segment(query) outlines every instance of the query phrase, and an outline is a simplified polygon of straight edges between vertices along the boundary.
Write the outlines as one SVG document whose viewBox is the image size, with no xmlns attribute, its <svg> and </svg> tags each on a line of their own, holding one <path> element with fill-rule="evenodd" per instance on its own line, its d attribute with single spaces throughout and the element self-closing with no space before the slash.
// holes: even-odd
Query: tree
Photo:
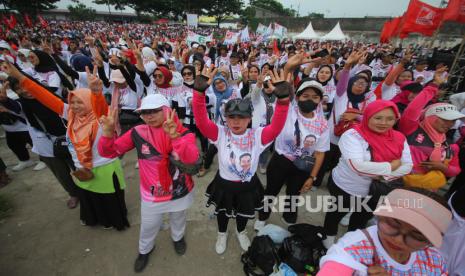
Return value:
<svg viewBox="0 0 465 276">
<path fill-rule="evenodd" d="M 273 12 L 287 16 L 295 16 L 297 13 L 297 11 L 293 9 L 288 8 L 284 8 L 284 6 L 279 2 L 275 0 L 250 0 L 250 5 L 253 6 L 262 8 Z"/>
<path fill-rule="evenodd" d="M 9 9 L 17 10 L 20 14 L 24 14 L 35 15 L 42 11 L 55 8 L 57 7 L 53 4 L 55 3 L 59 1 L 60 0 L 1 0 L 2 4 L 4 4 L 4 6 L 11 8 Z"/>
<path fill-rule="evenodd" d="M 207 15 L 216 17 L 217 22 L 219 28 L 221 22 L 228 16 L 234 14 L 240 14 L 242 9 L 242 4 L 243 6 L 242 0 L 207 0 L 206 3 L 205 7 L 207 11 Z"/>
<path fill-rule="evenodd" d="M 96 10 L 85 5 L 81 3 L 80 3 L 75 6 L 69 5 L 67 7 L 70 12 L 70 15 L 71 19 L 76 20 L 91 20 L 95 18 L 96 14 Z"/>
<path fill-rule="evenodd" d="M 319 13 L 311 12 L 313 13 L 309 13 L 308 16 L 308 17 L 313 18 L 324 18 L 324 14 L 323 13 Z"/>
</svg>

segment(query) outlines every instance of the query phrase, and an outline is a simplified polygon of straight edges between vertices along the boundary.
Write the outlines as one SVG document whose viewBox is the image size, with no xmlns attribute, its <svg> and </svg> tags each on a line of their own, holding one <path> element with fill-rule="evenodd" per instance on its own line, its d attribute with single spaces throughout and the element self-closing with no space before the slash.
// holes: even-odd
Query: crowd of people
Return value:
<svg viewBox="0 0 465 276">
<path fill-rule="evenodd" d="M 443 95 L 448 76 L 447 65 L 440 63 L 429 69 L 427 50 L 417 47 L 345 42 L 271 41 L 264 43 L 244 42 L 226 46 L 221 40 L 204 43 L 186 43 L 186 29 L 181 26 L 132 24 L 110 24 L 102 22 L 56 22 L 43 29 L 21 29 L 4 33 L 0 45 L 1 74 L 0 115 L 8 146 L 20 161 L 12 170 L 21 170 L 33 165 L 26 145 L 41 158 L 34 170 L 48 167 L 70 197 L 67 203 L 69 208 L 80 207 L 80 224 L 122 230 L 129 226 L 124 191 L 126 184 L 121 160 L 126 152 L 136 149 L 140 179 L 141 220 L 138 255 L 134 265 L 135 272 L 141 272 L 147 264 L 166 213 L 169 217 L 171 236 L 176 254 L 183 255 L 186 251 L 186 214 L 194 199 L 195 175 L 216 174 L 206 190 L 207 206 L 213 205 L 218 227 L 215 251 L 222 255 L 227 249 L 229 219 L 236 220 L 236 236 L 242 250 L 246 252 L 252 242 L 246 228 L 249 220 L 255 220 L 253 227 L 257 232 L 266 225 L 271 213 L 264 205 L 266 200 L 278 195 L 285 185 L 286 202 L 291 205 L 293 196 L 310 194 L 323 185 L 344 209 L 326 212 L 323 227 L 327 238 L 322 242 L 329 251 L 321 260 L 319 275 L 434 275 L 465 275 L 463 240 L 465 227 L 464 182 L 465 94 L 458 92 L 445 101 Z M 282 212 L 282 224 L 291 226 L 298 221 L 297 208 Z M 354 210 L 352 198 L 366 199 L 371 210 Z M 11 180 L 5 172 L 6 166 L 0 161 L 0 185 L 4 186 Z M 348 232 L 336 241 L 339 224 L 348 226 Z M 387 199 L 393 209 L 388 212 L 379 202 L 381 198 Z M 209 172 L 216 155 L 219 170 Z M 266 183 L 261 183 L 258 174 L 265 175 Z"/>
</svg>

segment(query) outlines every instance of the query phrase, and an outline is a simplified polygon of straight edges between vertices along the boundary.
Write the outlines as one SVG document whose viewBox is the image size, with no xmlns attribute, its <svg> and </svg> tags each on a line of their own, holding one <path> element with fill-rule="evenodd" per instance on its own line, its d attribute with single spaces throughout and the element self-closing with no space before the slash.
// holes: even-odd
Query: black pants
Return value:
<svg viewBox="0 0 465 276">
<path fill-rule="evenodd" d="M 272 157 L 268 165 L 266 177 L 267 177 L 267 185 L 265 191 L 265 196 L 277 196 L 285 183 L 286 183 L 286 195 L 287 196 L 285 203 L 289 211 L 283 213 L 283 217 L 287 223 L 295 223 L 297 220 L 297 208 L 293 212 L 290 204 L 291 202 L 290 196 L 296 196 L 300 194 L 300 190 L 305 182 L 309 178 L 309 173 L 300 170 L 287 158 L 275 152 Z M 263 221 L 268 219 L 271 213 L 270 211 L 265 209 L 259 212 L 259 219 Z"/>
<path fill-rule="evenodd" d="M 28 144 L 32 146 L 33 145 L 28 131 L 11 132 L 5 131 L 6 135 L 6 139 L 8 148 L 11 149 L 20 161 L 28 161 L 30 158 L 30 156 L 26 146 Z"/>
<path fill-rule="evenodd" d="M 52 172 L 58 181 L 62 186 L 68 193 L 70 197 L 78 197 L 78 188 L 74 182 L 70 174 L 71 173 L 71 169 L 68 163 L 61 159 L 54 157 L 48 157 L 40 156 L 40 160 L 45 163 Z"/>
<path fill-rule="evenodd" d="M 187 124 L 189 125 L 185 125 L 191 132 L 195 133 L 196 137 L 199 138 L 202 152 L 204 154 L 206 154 L 208 147 L 208 139 L 202 135 L 200 131 L 196 126 L 195 124 Z"/>
<path fill-rule="evenodd" d="M 459 162 L 461 170 L 460 174 L 456 176 L 456 177 L 445 196 L 448 200 L 452 194 L 461 188 L 465 186 L 465 146 L 462 144 L 460 148 L 459 157 Z"/>
<path fill-rule="evenodd" d="M 351 197 L 354 197 L 343 190 L 336 185 L 333 180 L 331 175 L 328 182 L 328 188 L 330 195 L 336 198 L 335 204 L 338 206 L 342 206 L 345 210 L 339 210 L 334 211 L 330 212 L 326 212 L 324 223 L 324 228 L 326 235 L 331 236 L 336 236 L 338 231 L 338 225 L 341 220 L 348 212 L 346 210 L 355 209 L 355 206 L 351 206 Z M 363 212 L 358 212 L 354 211 L 350 218 L 349 224 L 348 231 L 353 231 L 357 229 L 361 229 L 365 226 L 367 221 L 372 217 L 371 213 Z M 342 199 L 342 203 L 338 202 Z M 354 198 L 352 203 L 355 201 Z M 375 207 L 377 203 L 376 200 Z"/>
<path fill-rule="evenodd" d="M 215 145 L 209 143 L 207 151 L 205 155 L 204 162 L 204 168 L 208 170 L 213 162 L 213 160 L 218 151 L 218 150 Z"/>
<path fill-rule="evenodd" d="M 229 218 L 226 216 L 225 212 L 219 212 L 217 216 L 218 230 L 219 232 L 224 233 L 227 231 L 227 225 L 228 227 Z M 248 220 L 247 218 L 241 216 L 237 216 L 236 219 L 236 228 L 239 233 L 245 230 Z"/>
</svg>

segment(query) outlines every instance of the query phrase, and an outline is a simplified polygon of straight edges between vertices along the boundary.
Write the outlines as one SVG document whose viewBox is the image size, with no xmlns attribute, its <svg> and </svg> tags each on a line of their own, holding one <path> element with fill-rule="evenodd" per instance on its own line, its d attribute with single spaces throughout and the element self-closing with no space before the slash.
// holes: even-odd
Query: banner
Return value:
<svg viewBox="0 0 465 276">
<path fill-rule="evenodd" d="M 422 34 L 426 36 L 432 36 L 441 24 L 443 15 L 444 9 L 439 8 L 429 5 L 418 0 L 411 0 L 407 11 L 403 17 L 404 19 L 400 31 L 400 38 L 406 37 L 410 33 L 418 33 Z"/>
<path fill-rule="evenodd" d="M 287 35 L 287 28 L 278 24 L 279 23 L 274 23 L 274 29 L 273 36 L 278 37 L 276 38 L 282 39 L 286 37 Z"/>
<path fill-rule="evenodd" d="M 190 45 L 192 42 L 196 42 L 200 44 L 204 44 L 207 42 L 212 41 L 212 38 L 213 34 L 208 35 L 210 36 L 205 36 L 199 35 L 191 31 L 188 31 L 187 42 L 190 47 Z"/>
<path fill-rule="evenodd" d="M 241 42 L 249 42 L 250 40 L 249 32 L 248 27 L 247 25 L 241 32 L 240 34 L 241 40 Z"/>
<path fill-rule="evenodd" d="M 198 15 L 196 14 L 187 14 L 187 24 L 190 28 L 191 27 L 197 28 L 198 26 Z"/>
<path fill-rule="evenodd" d="M 443 20 L 446 21 L 455 21 L 463 23 L 465 23 L 465 0 L 449 0 L 448 6 L 447 7 L 444 13 Z"/>
<path fill-rule="evenodd" d="M 226 33 L 224 41 L 224 44 L 228 45 L 237 43 L 240 33 L 236 33 L 228 30 Z"/>
<path fill-rule="evenodd" d="M 257 29 L 256 28 L 256 33 L 262 35 L 266 33 L 267 29 L 268 28 L 264 25 L 260 23 L 259 22 Z"/>
</svg>

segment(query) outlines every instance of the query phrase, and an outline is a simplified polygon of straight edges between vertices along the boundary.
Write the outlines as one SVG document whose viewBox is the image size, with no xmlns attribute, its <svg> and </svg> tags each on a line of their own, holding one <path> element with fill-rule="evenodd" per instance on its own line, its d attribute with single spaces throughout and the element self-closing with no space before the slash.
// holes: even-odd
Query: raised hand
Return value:
<svg viewBox="0 0 465 276">
<path fill-rule="evenodd" d="M 98 94 L 102 92 L 103 88 L 103 83 L 99 78 L 97 72 L 97 66 L 94 66 L 93 71 L 91 74 L 90 71 L 88 67 L 86 66 L 85 68 L 87 77 L 88 87 L 91 91 L 93 93 Z"/>
<path fill-rule="evenodd" d="M 110 58 L 110 63 L 117 66 L 120 65 L 120 59 L 116 56 L 118 55 L 112 54 Z"/>
<path fill-rule="evenodd" d="M 25 78 L 25 76 L 12 64 L 8 62 L 4 62 L 1 66 L 2 71 L 9 75 L 10 76 L 19 80 L 20 82 L 22 78 Z"/>
<path fill-rule="evenodd" d="M 289 96 L 292 92 L 292 88 L 291 81 L 292 80 L 291 73 L 288 73 L 283 70 L 282 70 L 278 73 L 275 68 L 272 73 L 271 76 L 271 80 L 273 84 L 274 88 L 273 92 L 276 96 L 277 98 L 282 99 L 289 97 Z"/>
<path fill-rule="evenodd" d="M 206 89 L 210 86 L 210 80 L 213 79 L 215 73 L 216 75 L 217 70 L 216 68 L 211 72 L 210 73 L 211 69 L 206 66 L 205 65 L 201 73 L 198 71 L 201 71 L 197 68 L 196 67 L 197 72 L 196 77 L 194 83 L 194 90 L 195 90 L 201 93 L 204 93 Z"/>
<path fill-rule="evenodd" d="M 177 124 L 174 120 L 176 113 L 176 112 L 174 109 L 169 112 L 168 111 L 167 117 L 164 123 L 163 124 L 163 129 L 165 132 L 165 133 L 169 135 L 171 139 L 174 139 L 180 136 L 180 134 L 177 130 Z"/>
<path fill-rule="evenodd" d="M 445 74 L 443 73 L 445 72 L 449 69 L 448 68 L 447 66 L 443 66 L 435 71 L 434 78 L 434 83 L 438 84 L 436 85 L 440 85 L 443 83 L 447 82 L 448 76 Z"/>
<path fill-rule="evenodd" d="M 303 64 L 309 63 L 313 61 L 315 62 L 318 59 L 313 59 L 309 56 L 308 56 L 304 53 L 299 53 L 289 58 L 285 66 L 285 70 L 290 71 L 292 71 L 299 66 Z"/>
<path fill-rule="evenodd" d="M 241 70 L 241 74 L 243 82 L 246 83 L 248 80 L 248 68 L 244 65 L 242 69 Z"/>
<path fill-rule="evenodd" d="M 353 51 L 349 56 L 346 62 L 346 64 L 353 65 L 357 63 L 363 56 L 365 53 L 361 51 Z"/>
<path fill-rule="evenodd" d="M 0 91 L 0 101 L 6 101 L 8 97 L 7 96 L 7 90 L 9 86 L 9 82 L 7 81 L 1 86 Z"/>
<path fill-rule="evenodd" d="M 118 110 L 115 108 L 111 108 L 113 109 L 109 109 L 108 114 L 107 116 L 104 115 L 100 117 L 99 121 L 102 127 L 102 131 L 103 131 L 102 135 L 106 137 L 111 138 L 114 136 L 115 130 L 116 114 L 117 116 Z"/>
</svg>

